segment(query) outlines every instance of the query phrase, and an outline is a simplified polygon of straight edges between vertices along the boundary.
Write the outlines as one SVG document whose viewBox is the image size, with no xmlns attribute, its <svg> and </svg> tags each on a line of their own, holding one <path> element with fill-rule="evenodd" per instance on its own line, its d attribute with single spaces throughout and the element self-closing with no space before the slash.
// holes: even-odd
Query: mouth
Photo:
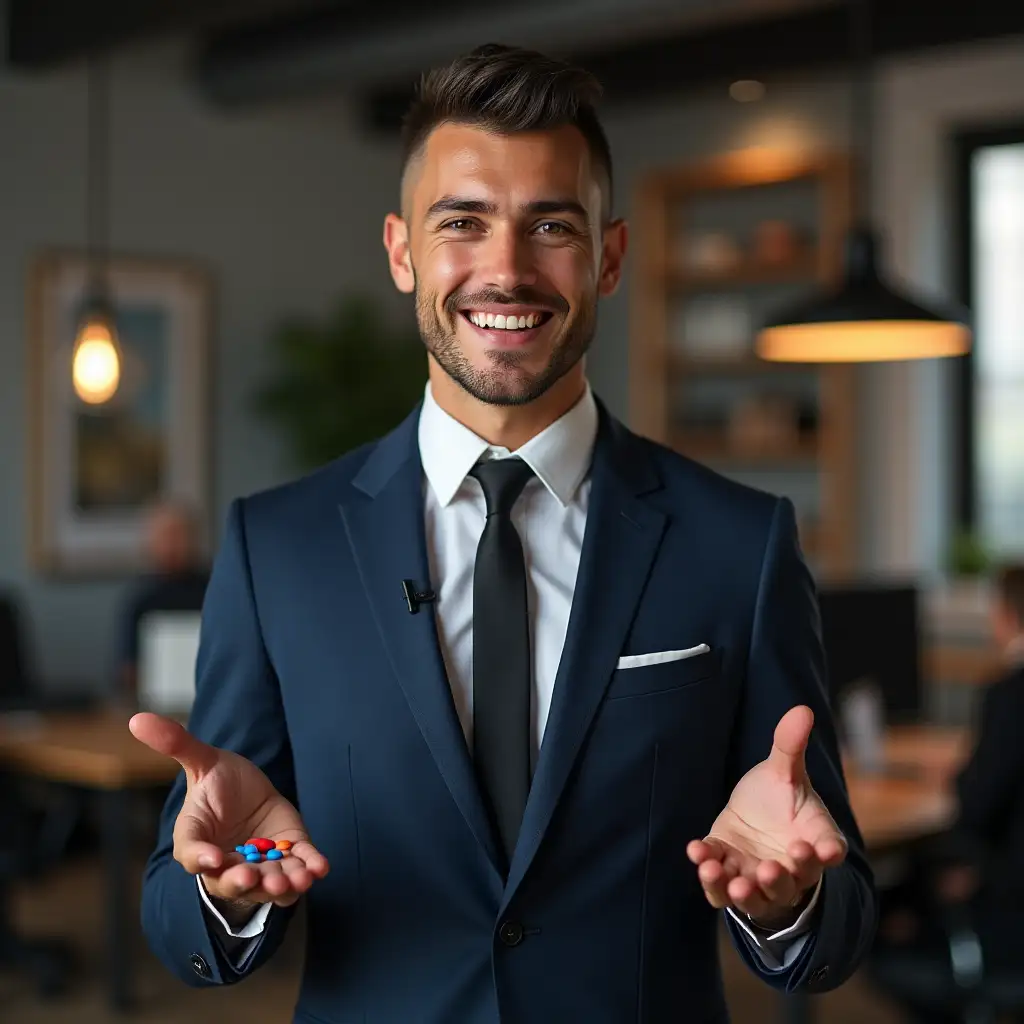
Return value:
<svg viewBox="0 0 1024 1024">
<path fill-rule="evenodd" d="M 497 344 L 522 344 L 537 336 L 538 330 L 551 319 L 552 313 L 545 310 L 513 309 L 503 311 L 466 309 L 460 311 L 461 315 L 471 326 Z"/>
</svg>

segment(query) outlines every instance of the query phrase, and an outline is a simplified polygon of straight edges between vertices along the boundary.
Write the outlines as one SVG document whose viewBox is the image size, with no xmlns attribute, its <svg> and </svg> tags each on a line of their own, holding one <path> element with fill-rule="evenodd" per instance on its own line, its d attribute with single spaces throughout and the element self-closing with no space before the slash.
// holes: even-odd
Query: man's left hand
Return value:
<svg viewBox="0 0 1024 1024">
<path fill-rule="evenodd" d="M 750 769 L 736 785 L 728 802 L 704 839 L 691 841 L 686 852 L 697 868 L 708 901 L 717 908 L 733 907 L 766 929 L 781 930 L 796 921 L 800 909 L 826 868 L 841 864 L 847 853 L 847 842 L 812 786 L 806 770 L 805 754 L 813 723 L 813 712 L 806 706 L 796 706 L 786 713 L 776 727 L 773 746 L 767 759 Z"/>
</svg>

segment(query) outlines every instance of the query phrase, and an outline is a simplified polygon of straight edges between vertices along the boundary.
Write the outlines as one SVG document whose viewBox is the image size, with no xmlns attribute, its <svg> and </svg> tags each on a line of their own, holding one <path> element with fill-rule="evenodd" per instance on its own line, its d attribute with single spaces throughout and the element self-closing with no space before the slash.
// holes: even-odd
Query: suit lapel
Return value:
<svg viewBox="0 0 1024 1024">
<path fill-rule="evenodd" d="M 549 716 L 517 846 L 514 852 L 503 899 L 504 911 L 534 858 L 613 672 L 663 534 L 667 516 L 640 497 L 661 485 L 648 450 L 602 409 L 592 468 L 590 500 L 580 562 L 565 643 L 558 669 Z"/>
<path fill-rule="evenodd" d="M 430 583 L 424 523 L 422 470 L 418 448 L 418 408 L 398 429 L 380 441 L 353 482 L 356 493 L 339 508 L 365 591 L 391 663 L 419 729 L 456 804 L 497 872 L 500 862 L 489 820 L 479 791 L 468 750 L 456 712 L 438 641 L 434 604 L 422 605 L 416 614 L 410 614 L 402 593 L 402 580 L 412 579 L 419 590 L 429 589 Z"/>
</svg>

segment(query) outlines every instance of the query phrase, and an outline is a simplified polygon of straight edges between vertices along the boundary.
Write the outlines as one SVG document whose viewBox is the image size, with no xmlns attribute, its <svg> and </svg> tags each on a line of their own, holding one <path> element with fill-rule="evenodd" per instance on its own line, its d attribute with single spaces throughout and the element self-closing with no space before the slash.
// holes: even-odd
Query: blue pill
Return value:
<svg viewBox="0 0 1024 1024">
<path fill-rule="evenodd" d="M 246 851 L 244 846 L 239 845 L 235 847 L 235 852 L 243 855 Z"/>
<path fill-rule="evenodd" d="M 259 862 L 262 860 L 262 856 L 259 852 L 255 852 L 246 854 L 246 860 L 249 862 Z"/>
<path fill-rule="evenodd" d="M 246 844 L 240 852 L 242 852 L 247 855 L 255 854 L 259 852 L 256 846 L 252 844 Z"/>
<path fill-rule="evenodd" d="M 278 860 L 282 859 L 283 855 L 282 851 L 276 849 L 272 849 L 266 853 L 267 860 Z"/>
</svg>

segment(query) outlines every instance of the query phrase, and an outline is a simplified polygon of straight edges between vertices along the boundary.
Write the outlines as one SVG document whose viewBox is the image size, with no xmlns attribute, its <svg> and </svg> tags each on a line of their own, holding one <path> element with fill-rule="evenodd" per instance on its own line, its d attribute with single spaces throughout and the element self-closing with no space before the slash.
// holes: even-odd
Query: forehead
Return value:
<svg viewBox="0 0 1024 1024">
<path fill-rule="evenodd" d="M 504 135 L 477 127 L 445 123 L 435 129 L 427 139 L 411 183 L 414 209 L 420 214 L 441 196 L 450 195 L 490 199 L 501 207 L 538 199 L 575 198 L 586 207 L 597 209 L 600 202 L 600 188 L 586 140 L 580 131 L 571 125 L 551 130 Z"/>
</svg>

